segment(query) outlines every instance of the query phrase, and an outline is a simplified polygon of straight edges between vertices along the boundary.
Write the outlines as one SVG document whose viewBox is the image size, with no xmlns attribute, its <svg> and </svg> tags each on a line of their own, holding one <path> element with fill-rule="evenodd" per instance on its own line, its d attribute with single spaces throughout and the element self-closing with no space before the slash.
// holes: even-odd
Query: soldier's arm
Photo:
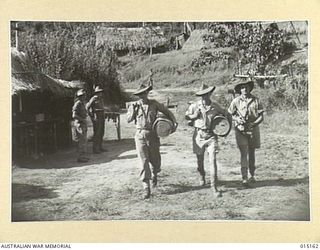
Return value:
<svg viewBox="0 0 320 250">
<path fill-rule="evenodd" d="M 137 113 L 138 111 L 138 107 L 137 107 L 133 104 L 132 104 L 128 107 L 127 116 L 127 122 L 129 123 L 136 120 Z"/>
<path fill-rule="evenodd" d="M 72 113 L 72 118 L 75 119 L 76 119 L 82 122 L 84 121 L 84 119 L 77 115 L 77 114 L 74 110 Z"/>
<path fill-rule="evenodd" d="M 78 100 L 74 105 L 72 109 L 72 118 L 75 119 L 79 120 L 79 121 L 83 122 L 86 120 L 84 119 L 78 115 L 80 103 Z"/>
<path fill-rule="evenodd" d="M 228 112 L 233 118 L 237 118 L 238 116 L 237 109 L 235 101 L 235 100 L 234 98 L 230 105 L 227 111 L 228 111 Z"/>
<path fill-rule="evenodd" d="M 258 125 L 262 122 L 263 122 L 264 119 L 263 114 L 264 113 L 260 113 L 257 118 L 252 124 L 253 126 L 257 126 Z"/>
<path fill-rule="evenodd" d="M 258 125 L 262 122 L 263 122 L 264 118 L 264 114 L 263 116 L 264 111 L 262 105 L 258 99 L 256 99 L 256 104 L 258 111 L 257 109 L 258 113 L 258 116 L 256 120 L 253 123 L 252 122 L 253 126 L 257 126 Z"/>
<path fill-rule="evenodd" d="M 188 120 L 194 120 L 198 118 L 200 114 L 200 110 L 198 109 L 197 108 L 195 104 L 191 104 L 186 112 L 185 117 Z"/>
<path fill-rule="evenodd" d="M 230 117 L 232 117 L 229 119 L 233 119 L 236 123 L 240 124 L 244 124 L 245 123 L 244 119 L 241 118 L 243 117 L 240 117 L 237 111 L 237 108 L 235 102 L 235 98 L 231 103 L 227 111 L 228 111 Z"/>
<path fill-rule="evenodd" d="M 95 102 L 96 98 L 94 97 L 92 97 L 86 105 L 86 108 L 90 117 L 93 117 L 94 116 L 93 111 L 93 103 Z"/>
</svg>

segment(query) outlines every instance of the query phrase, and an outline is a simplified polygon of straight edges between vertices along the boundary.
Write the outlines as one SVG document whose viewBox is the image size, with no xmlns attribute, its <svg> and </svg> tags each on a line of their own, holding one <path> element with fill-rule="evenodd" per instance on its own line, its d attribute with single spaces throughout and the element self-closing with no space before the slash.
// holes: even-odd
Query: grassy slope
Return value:
<svg viewBox="0 0 320 250">
<path fill-rule="evenodd" d="M 236 64 L 232 61 L 228 69 L 227 62 L 220 61 L 204 67 L 201 70 L 193 71 L 191 67 L 192 60 L 198 58 L 202 47 L 206 45 L 201 42 L 201 31 L 196 30 L 187 41 L 183 48 L 177 51 L 172 51 L 161 54 L 154 54 L 150 59 L 149 55 L 132 57 L 126 56 L 118 59 L 126 66 L 121 67 L 119 71 L 121 77 L 122 87 L 125 89 L 133 89 L 137 88 L 143 79 L 147 79 L 151 69 L 155 72 L 153 77 L 155 89 L 166 89 L 164 88 L 174 89 L 178 88 L 183 89 L 189 89 L 193 90 L 198 88 L 203 83 L 210 85 L 220 86 L 223 91 L 241 80 L 234 77 Z M 294 61 L 303 64 L 307 64 L 307 51 L 305 48 L 304 52 L 295 53 L 279 62 L 270 64 L 269 66 L 280 69 L 285 65 L 287 65 Z M 231 48 L 220 48 L 208 49 L 212 52 L 217 51 L 226 51 L 232 54 L 234 53 L 232 46 Z M 306 43 L 307 34 L 299 34 L 300 40 L 304 42 L 301 46 Z M 250 68 L 250 65 L 243 65 L 242 71 L 245 72 Z M 291 41 L 296 41 L 296 37 L 292 36 Z"/>
<path fill-rule="evenodd" d="M 147 56 L 132 58 L 124 57 L 119 60 L 127 64 L 119 70 L 122 79 L 123 87 L 131 89 L 137 87 L 142 79 L 147 78 L 151 68 L 154 72 L 154 85 L 156 89 L 169 88 L 189 88 L 193 89 L 199 87 L 203 83 L 211 85 L 215 84 L 216 85 L 227 83 L 234 73 L 232 66 L 228 69 L 226 63 L 220 62 L 205 68 L 204 71 L 197 71 L 195 72 L 191 70 L 191 63 L 193 59 L 198 58 L 200 54 L 200 50 L 203 44 L 197 42 L 200 34 L 196 34 L 197 36 L 193 39 L 195 43 L 190 45 L 188 49 L 184 49 L 176 51 L 172 51 L 162 54 L 154 54 L 151 58 Z"/>
</svg>

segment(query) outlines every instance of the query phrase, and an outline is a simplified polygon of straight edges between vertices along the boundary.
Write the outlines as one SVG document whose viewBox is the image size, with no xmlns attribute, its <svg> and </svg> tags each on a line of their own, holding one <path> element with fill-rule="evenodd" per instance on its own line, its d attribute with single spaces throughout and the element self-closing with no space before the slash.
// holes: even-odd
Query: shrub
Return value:
<svg viewBox="0 0 320 250">
<path fill-rule="evenodd" d="M 289 77 L 287 78 L 277 86 L 274 87 L 272 86 L 262 89 L 257 88 L 253 90 L 253 95 L 257 95 L 263 105 L 265 110 L 269 111 L 276 110 L 288 110 L 293 108 L 297 109 L 304 109 L 308 107 L 308 85 L 307 81 L 304 77 L 300 77 L 294 76 L 296 77 Z"/>
</svg>

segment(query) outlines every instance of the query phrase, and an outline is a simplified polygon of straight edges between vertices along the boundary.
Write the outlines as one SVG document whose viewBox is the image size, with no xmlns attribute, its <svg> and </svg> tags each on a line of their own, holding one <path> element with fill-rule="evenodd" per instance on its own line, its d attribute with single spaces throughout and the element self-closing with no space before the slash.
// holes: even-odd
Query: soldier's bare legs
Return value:
<svg viewBox="0 0 320 250">
<path fill-rule="evenodd" d="M 244 187 L 249 187 L 248 180 L 248 167 L 249 163 L 248 161 L 249 149 L 247 145 L 242 145 L 244 146 L 239 146 L 240 154 L 241 160 L 240 158 L 241 163 L 241 167 L 242 183 Z"/>
<path fill-rule="evenodd" d="M 209 155 L 210 169 L 210 175 L 211 187 L 215 195 L 216 195 L 219 197 L 221 197 L 222 196 L 220 191 L 218 189 L 218 177 L 217 158 L 217 151 L 214 144 L 211 144 L 208 148 Z"/>
<path fill-rule="evenodd" d="M 198 154 L 196 155 L 197 157 L 197 171 L 199 172 L 200 176 L 200 180 L 199 182 L 201 186 L 204 186 L 206 184 L 205 179 L 204 161 L 204 154 Z"/>
<path fill-rule="evenodd" d="M 255 175 L 255 148 L 253 148 L 249 147 L 249 171 L 251 176 L 249 180 L 251 182 L 255 182 L 254 173 Z"/>
</svg>

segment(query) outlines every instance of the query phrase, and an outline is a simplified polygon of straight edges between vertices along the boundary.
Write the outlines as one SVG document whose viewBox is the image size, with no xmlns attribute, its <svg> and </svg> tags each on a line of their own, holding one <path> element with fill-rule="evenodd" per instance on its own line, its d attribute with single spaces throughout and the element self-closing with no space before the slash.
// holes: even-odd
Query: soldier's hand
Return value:
<svg viewBox="0 0 320 250">
<path fill-rule="evenodd" d="M 242 125 L 245 124 L 245 123 L 244 119 L 239 116 L 235 119 L 237 123 Z"/>
<path fill-rule="evenodd" d="M 195 117 L 198 118 L 199 118 L 201 113 L 200 109 L 197 109 L 195 112 Z"/>
<path fill-rule="evenodd" d="M 253 129 L 255 126 L 255 124 L 251 122 L 249 122 L 247 126 L 249 131 Z"/>
<path fill-rule="evenodd" d="M 136 102 L 132 104 L 133 108 L 133 112 L 136 114 L 137 113 L 139 108 L 139 104 Z"/>
<path fill-rule="evenodd" d="M 175 132 L 178 126 L 178 124 L 179 123 L 175 122 L 173 128 L 172 133 Z"/>
</svg>

